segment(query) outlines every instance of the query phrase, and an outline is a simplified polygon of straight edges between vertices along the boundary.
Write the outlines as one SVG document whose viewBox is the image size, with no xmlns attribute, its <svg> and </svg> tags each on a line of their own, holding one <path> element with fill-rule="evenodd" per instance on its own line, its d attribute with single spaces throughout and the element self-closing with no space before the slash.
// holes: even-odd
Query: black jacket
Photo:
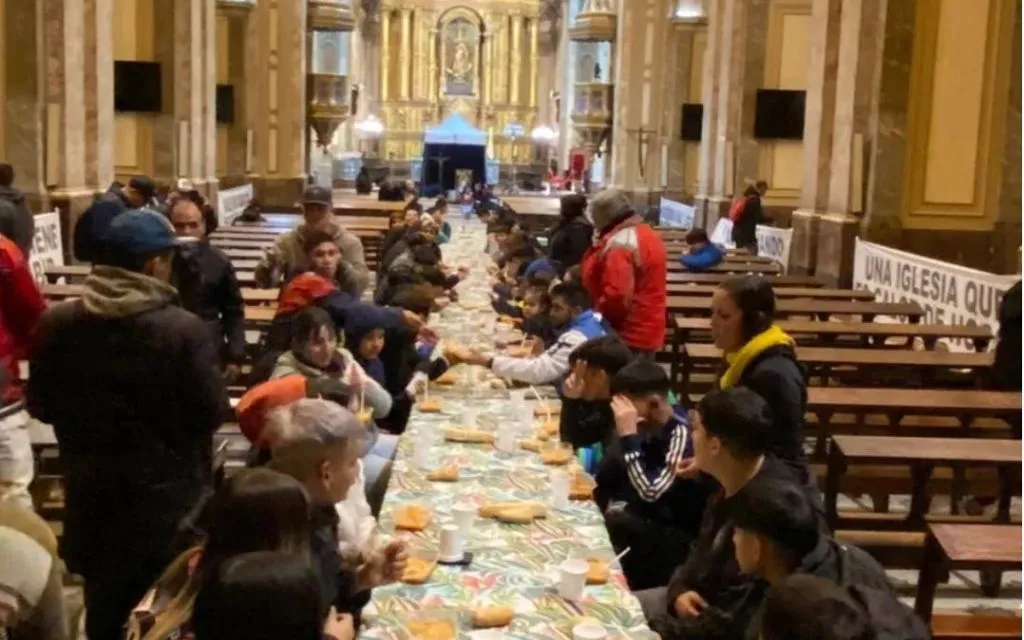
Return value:
<svg viewBox="0 0 1024 640">
<path fill-rule="evenodd" d="M 772 454 L 791 465 L 799 474 L 802 482 L 813 483 L 814 479 L 810 473 L 803 449 L 803 425 L 807 402 L 806 381 L 804 371 L 797 361 L 793 349 L 785 346 L 778 346 L 767 349 L 749 363 L 744 370 L 738 383 L 758 393 L 770 407 L 773 417 L 773 439 L 769 446 Z"/>
<path fill-rule="evenodd" d="M 100 240 L 106 232 L 114 218 L 120 213 L 127 210 L 127 205 L 121 197 L 113 192 L 107 192 L 97 200 L 84 211 L 76 224 L 74 231 L 73 245 L 74 257 L 80 261 L 91 262 L 96 260 Z"/>
<path fill-rule="evenodd" d="M 582 215 L 567 222 L 561 221 L 549 231 L 548 258 L 558 262 L 562 271 L 581 263 L 584 255 L 591 245 L 594 231 L 593 226 Z"/>
<path fill-rule="evenodd" d="M 24 195 L 21 191 L 13 187 L 0 187 L 0 201 L 7 203 L 11 207 L 0 207 L 0 232 L 12 239 L 28 260 L 30 254 L 35 230 L 34 216 L 27 206 Z"/>
<path fill-rule="evenodd" d="M 404 391 L 417 372 L 423 373 L 432 381 L 447 372 L 448 362 L 441 358 L 432 360 L 419 354 L 415 346 L 416 334 L 404 326 L 386 329 L 384 346 L 379 357 L 384 366 L 385 376 L 384 386 L 392 396 L 392 408 L 388 415 L 377 420 L 378 427 L 399 435 L 405 431 L 412 408 L 412 400 Z"/>
<path fill-rule="evenodd" d="M 604 443 L 606 451 L 613 446 L 617 446 L 617 435 L 615 431 L 614 417 L 608 400 L 588 401 L 588 400 L 564 398 L 560 418 L 560 441 L 571 443 L 574 448 L 586 447 L 599 443 Z"/>
<path fill-rule="evenodd" d="M 313 508 L 311 520 L 311 543 L 310 548 L 321 589 L 321 600 L 326 607 L 335 606 L 338 613 L 347 613 L 353 616 L 356 630 L 360 625 L 360 615 L 363 608 L 370 600 L 371 591 L 356 592 L 356 577 L 355 572 L 344 567 L 338 544 L 338 530 L 339 516 L 333 504 L 326 506 Z"/>
<path fill-rule="evenodd" d="M 1020 362 L 1022 342 L 1022 283 L 1019 281 L 1005 293 L 1000 304 L 998 339 L 995 350 L 995 356 L 990 375 L 990 386 L 995 389 L 1020 390 L 1022 382 L 1022 372 Z"/>
<path fill-rule="evenodd" d="M 369 172 L 361 171 L 357 174 L 355 181 L 355 189 L 357 194 L 364 195 L 372 193 L 372 181 L 368 173 Z"/>
<path fill-rule="evenodd" d="M 697 538 L 684 563 L 675 572 L 668 586 L 667 599 L 668 610 L 651 621 L 652 628 L 666 640 L 735 640 L 743 638 L 752 615 L 764 592 L 765 583 L 740 573 L 736 560 L 732 539 L 733 529 L 729 515 L 736 496 L 726 498 L 720 489 L 708 502 L 704 512 Z M 768 455 L 757 474 L 747 483 L 747 488 L 759 482 L 797 482 L 790 466 Z M 699 593 L 709 603 L 709 608 L 697 619 L 680 619 L 674 613 L 674 602 L 682 594 L 691 590 Z M 818 507 L 819 527 L 824 534 L 828 532 L 820 497 L 816 494 L 807 496 Z"/>
<path fill-rule="evenodd" d="M 195 314 L 206 324 L 224 362 L 241 365 L 245 359 L 244 304 L 234 268 L 229 258 L 219 249 L 210 245 L 208 241 L 183 245 L 181 257 L 182 272 L 178 285 L 183 307 Z"/>
<path fill-rule="evenodd" d="M 747 196 L 747 201 L 744 207 L 743 213 L 739 220 L 734 222 L 732 233 L 732 240 L 738 246 L 746 246 L 752 244 L 756 244 L 756 226 L 765 222 L 768 220 L 764 213 L 760 197 L 756 195 Z"/>
<path fill-rule="evenodd" d="M 191 510 L 211 482 L 212 434 L 219 427 L 226 398 L 214 346 L 202 322 L 194 315 L 172 304 L 122 318 L 99 317 L 86 311 L 80 299 L 49 307 L 40 324 L 39 344 L 33 356 L 27 396 L 29 410 L 36 419 L 54 426 L 65 476 L 66 508 L 62 554 L 73 571 L 87 577 L 137 558 L 159 558 L 168 553 L 180 520 Z"/>
</svg>

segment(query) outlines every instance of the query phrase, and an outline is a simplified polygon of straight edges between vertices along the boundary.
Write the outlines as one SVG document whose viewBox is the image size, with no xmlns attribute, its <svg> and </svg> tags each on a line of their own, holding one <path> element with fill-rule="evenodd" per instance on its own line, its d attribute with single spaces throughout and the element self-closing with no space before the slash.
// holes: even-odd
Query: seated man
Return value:
<svg viewBox="0 0 1024 640">
<path fill-rule="evenodd" d="M 840 544 L 830 537 L 821 535 L 817 526 L 815 510 L 808 502 L 801 488 L 791 483 L 765 482 L 755 484 L 738 493 L 732 506 L 733 540 L 736 561 L 741 571 L 767 582 L 767 594 L 793 575 L 812 575 L 850 589 L 855 601 L 872 605 L 874 610 L 866 612 L 868 618 L 879 627 L 871 638 L 888 638 L 906 640 L 928 639 L 928 630 L 909 608 L 898 601 L 881 565 L 864 551 L 853 546 Z M 763 602 L 758 602 L 745 636 L 749 640 L 758 640 L 763 612 Z"/>
<path fill-rule="evenodd" d="M 742 386 L 709 392 L 698 405 L 692 428 L 694 457 L 676 471 L 687 478 L 701 472 L 711 475 L 720 487 L 707 503 L 697 539 L 685 561 L 675 572 L 667 589 L 650 589 L 637 594 L 653 628 L 666 640 L 683 638 L 690 640 L 698 639 L 733 640 L 744 636 L 752 611 L 752 603 L 758 602 L 764 585 L 741 572 L 736 563 L 732 540 L 731 509 L 738 493 L 758 484 L 770 481 L 800 484 L 788 465 L 767 454 L 772 422 L 770 409 L 758 394 Z M 807 501 L 815 505 L 819 526 L 828 529 L 815 496 Z"/>
<path fill-rule="evenodd" d="M 696 228 L 689 231 L 685 238 L 688 247 L 687 252 L 680 256 L 679 261 L 687 271 L 700 272 L 705 271 L 721 263 L 724 257 L 724 252 L 721 248 L 710 241 L 706 231 L 701 228 Z"/>
<path fill-rule="evenodd" d="M 606 331 L 600 315 L 592 311 L 590 298 L 585 289 L 576 284 L 561 284 L 551 290 L 551 322 L 559 333 L 558 338 L 554 344 L 538 356 L 521 358 L 498 355 L 491 358 L 464 347 L 449 348 L 447 355 L 452 365 L 462 362 L 473 365 L 485 366 L 499 376 L 532 385 L 553 384 L 559 383 L 569 372 L 569 356 L 575 348 L 587 341 L 605 335 Z"/>
<path fill-rule="evenodd" d="M 645 589 L 667 585 L 675 566 L 684 560 L 692 542 L 696 538 L 706 500 L 707 488 L 695 479 L 676 478 L 676 466 L 692 455 L 693 446 L 686 410 L 669 402 L 668 396 L 670 384 L 667 373 L 659 364 L 640 358 L 622 368 L 612 379 L 611 390 L 614 395 L 611 404 L 618 445 L 599 468 L 596 478 L 600 493 L 609 500 L 604 511 L 607 529 L 615 550 L 632 549 L 622 560 L 623 570 L 633 590 Z"/>
<path fill-rule="evenodd" d="M 613 377 L 633 359 L 632 353 L 626 345 L 613 336 L 603 336 L 589 341 L 578 347 L 570 354 L 571 372 L 562 386 L 563 401 L 560 422 L 560 441 L 571 443 L 577 451 L 577 456 L 587 473 L 595 473 L 610 448 L 618 446 L 614 425 L 614 416 L 611 409 L 611 382 Z M 608 498 L 598 486 L 594 496 L 602 510 L 607 504 Z"/>
</svg>

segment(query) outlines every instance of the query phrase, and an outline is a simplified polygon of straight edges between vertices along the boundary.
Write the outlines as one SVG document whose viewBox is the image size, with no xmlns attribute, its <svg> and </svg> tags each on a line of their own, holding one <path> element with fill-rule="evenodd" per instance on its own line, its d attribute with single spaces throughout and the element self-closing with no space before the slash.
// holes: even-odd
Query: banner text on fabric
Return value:
<svg viewBox="0 0 1024 640">
<path fill-rule="evenodd" d="M 217 210 L 220 226 L 229 226 L 243 212 L 245 208 L 254 197 L 254 192 L 252 184 L 248 184 L 230 189 L 218 191 L 217 198 Z"/>
<path fill-rule="evenodd" d="M 988 327 L 994 334 L 998 329 L 998 313 L 1003 294 L 1019 277 L 992 274 L 932 259 L 857 239 L 854 262 L 854 287 L 873 291 L 878 299 L 888 302 L 917 302 L 925 311 L 925 322 L 939 324 L 962 324 Z M 963 340 L 947 340 L 951 349 L 961 351 L 973 350 L 971 344 Z"/>
<path fill-rule="evenodd" d="M 64 265 L 64 258 L 59 210 L 53 212 L 36 215 L 34 219 L 35 227 L 30 259 L 30 267 L 34 278 L 40 286 L 47 284 L 45 273 L 49 267 Z"/>
<path fill-rule="evenodd" d="M 662 197 L 659 204 L 660 217 L 659 224 L 662 226 L 685 229 L 692 229 L 694 225 L 695 213 L 695 208 L 666 198 Z"/>
<path fill-rule="evenodd" d="M 793 230 L 789 228 L 779 228 L 763 225 L 757 225 L 755 232 L 758 246 L 758 255 L 773 259 L 781 265 L 783 270 L 787 270 L 790 256 Z M 735 248 L 732 238 L 733 222 L 727 218 L 719 218 L 710 238 L 711 242 L 729 248 Z"/>
</svg>

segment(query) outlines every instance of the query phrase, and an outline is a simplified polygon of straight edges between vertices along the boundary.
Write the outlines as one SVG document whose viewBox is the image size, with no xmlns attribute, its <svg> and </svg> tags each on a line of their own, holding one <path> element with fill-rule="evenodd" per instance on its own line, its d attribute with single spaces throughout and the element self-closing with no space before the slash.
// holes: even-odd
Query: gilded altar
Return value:
<svg viewBox="0 0 1024 640">
<path fill-rule="evenodd" d="M 506 125 L 517 124 L 529 132 L 538 124 L 538 52 L 539 0 L 409 0 L 381 0 L 376 43 L 379 60 L 379 84 L 377 110 L 385 128 L 378 144 L 379 158 L 387 162 L 403 162 L 422 155 L 424 130 L 457 112 L 474 126 L 488 133 L 489 156 L 504 164 L 530 164 L 533 148 L 529 138 L 505 136 Z"/>
</svg>

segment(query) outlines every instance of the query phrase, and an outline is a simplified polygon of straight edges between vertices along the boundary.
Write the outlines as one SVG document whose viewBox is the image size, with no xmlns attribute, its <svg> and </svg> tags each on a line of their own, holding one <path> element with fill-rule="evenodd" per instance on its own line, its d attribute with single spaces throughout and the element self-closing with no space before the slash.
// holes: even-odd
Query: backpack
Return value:
<svg viewBox="0 0 1024 640">
<path fill-rule="evenodd" d="M 740 221 L 744 215 L 746 206 L 748 201 L 748 197 L 742 196 L 732 202 L 729 210 L 728 217 L 734 224 Z"/>
</svg>

